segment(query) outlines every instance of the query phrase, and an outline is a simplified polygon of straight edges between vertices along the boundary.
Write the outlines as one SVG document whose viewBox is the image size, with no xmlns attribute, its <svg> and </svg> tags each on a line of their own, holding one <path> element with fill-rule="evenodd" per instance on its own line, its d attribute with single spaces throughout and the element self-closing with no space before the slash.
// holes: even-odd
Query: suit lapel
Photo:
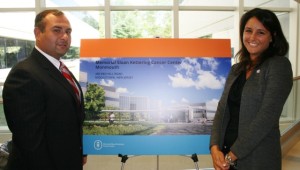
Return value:
<svg viewBox="0 0 300 170">
<path fill-rule="evenodd" d="M 72 87 L 69 83 L 57 68 L 44 56 L 38 51 L 34 48 L 34 49 L 31 56 L 32 56 L 45 71 L 46 72 L 55 80 L 60 84 L 62 85 L 62 87 L 66 89 L 72 96 L 76 103 L 78 103 L 77 100 L 77 98 Z M 78 83 L 76 79 L 75 78 L 71 72 L 72 76 L 72 77 L 75 81 L 78 86 Z M 81 94 L 81 89 L 80 92 Z"/>
</svg>

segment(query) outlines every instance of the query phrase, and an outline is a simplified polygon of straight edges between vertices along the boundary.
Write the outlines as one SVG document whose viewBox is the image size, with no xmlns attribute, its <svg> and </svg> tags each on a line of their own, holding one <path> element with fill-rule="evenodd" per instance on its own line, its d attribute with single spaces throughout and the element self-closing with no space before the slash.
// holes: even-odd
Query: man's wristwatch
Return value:
<svg viewBox="0 0 300 170">
<path fill-rule="evenodd" d="M 225 157 L 225 161 L 231 166 L 235 166 L 236 164 L 236 162 L 232 160 L 231 156 L 228 154 L 226 154 Z"/>
</svg>

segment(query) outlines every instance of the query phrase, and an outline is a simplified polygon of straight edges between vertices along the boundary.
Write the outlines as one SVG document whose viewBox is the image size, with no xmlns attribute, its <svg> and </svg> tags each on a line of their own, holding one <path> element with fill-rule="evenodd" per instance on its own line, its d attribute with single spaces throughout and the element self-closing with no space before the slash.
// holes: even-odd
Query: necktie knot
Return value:
<svg viewBox="0 0 300 170">
<path fill-rule="evenodd" d="M 71 73 L 70 72 L 66 66 L 65 65 L 65 64 L 60 61 L 60 65 L 59 70 L 60 70 L 62 74 L 66 79 L 72 87 L 74 91 L 77 98 L 78 102 L 80 102 L 80 96 L 79 89 L 74 80 L 72 77 Z"/>
<path fill-rule="evenodd" d="M 66 71 L 64 72 L 69 72 L 66 66 L 63 62 L 60 61 L 60 64 L 59 69 L 61 72 Z"/>
</svg>

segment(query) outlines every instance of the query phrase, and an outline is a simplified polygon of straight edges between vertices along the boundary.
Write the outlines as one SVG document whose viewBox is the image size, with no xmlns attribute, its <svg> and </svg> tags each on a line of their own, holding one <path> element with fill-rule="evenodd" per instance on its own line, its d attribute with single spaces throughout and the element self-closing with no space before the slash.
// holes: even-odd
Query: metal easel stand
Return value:
<svg viewBox="0 0 300 170">
<path fill-rule="evenodd" d="M 198 158 L 196 153 L 194 154 L 193 154 L 190 156 L 186 155 L 186 157 L 190 157 L 193 161 L 195 165 L 195 169 L 198 170 L 199 170 L 198 162 Z"/>
<path fill-rule="evenodd" d="M 119 154 L 118 153 L 118 157 L 121 157 L 121 163 L 122 161 L 121 166 L 121 170 L 124 170 L 124 167 L 126 162 L 129 157 L 136 157 L 133 155 L 134 156 L 130 156 Z"/>
<path fill-rule="evenodd" d="M 118 157 L 121 157 L 121 170 L 125 170 L 124 169 L 125 164 L 129 157 L 135 157 L 134 155 L 130 156 L 119 154 L 118 153 Z M 188 157 L 192 159 L 195 165 L 195 169 L 198 170 L 199 170 L 198 162 L 198 158 L 196 153 L 194 154 L 190 155 L 192 156 L 187 155 L 183 155 L 183 156 Z M 159 169 L 159 164 L 158 166 L 159 162 L 158 159 L 159 156 L 157 155 L 157 170 Z"/>
</svg>

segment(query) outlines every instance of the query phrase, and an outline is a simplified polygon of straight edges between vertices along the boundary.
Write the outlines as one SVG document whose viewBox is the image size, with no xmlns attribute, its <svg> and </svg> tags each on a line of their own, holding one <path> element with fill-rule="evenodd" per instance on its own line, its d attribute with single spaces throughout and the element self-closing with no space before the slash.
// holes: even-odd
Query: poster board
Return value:
<svg viewBox="0 0 300 170">
<path fill-rule="evenodd" d="M 223 90 L 224 84 L 231 65 L 231 55 L 230 40 L 224 39 L 82 39 L 80 53 L 80 76 L 79 80 L 85 96 L 87 118 L 84 125 L 83 148 L 85 154 L 94 155 L 114 155 L 118 154 L 135 155 L 168 155 L 209 154 L 209 137 L 217 104 Z"/>
</svg>

